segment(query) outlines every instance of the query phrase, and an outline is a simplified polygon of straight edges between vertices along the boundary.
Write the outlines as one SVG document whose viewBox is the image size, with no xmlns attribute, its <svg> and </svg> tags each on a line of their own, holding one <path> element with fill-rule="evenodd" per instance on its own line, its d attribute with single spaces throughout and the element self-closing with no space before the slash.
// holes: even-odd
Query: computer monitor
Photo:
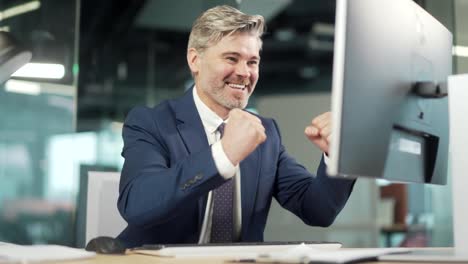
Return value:
<svg viewBox="0 0 468 264">
<path fill-rule="evenodd" d="M 448 153 L 448 104 L 446 89 L 447 76 L 451 74 L 452 61 L 452 35 L 445 27 L 412 0 L 338 0 L 336 11 L 334 57 L 332 89 L 332 140 L 330 144 L 330 161 L 328 165 L 328 174 L 335 176 L 383 178 L 399 182 L 418 182 L 440 184 L 446 184 Z"/>
</svg>

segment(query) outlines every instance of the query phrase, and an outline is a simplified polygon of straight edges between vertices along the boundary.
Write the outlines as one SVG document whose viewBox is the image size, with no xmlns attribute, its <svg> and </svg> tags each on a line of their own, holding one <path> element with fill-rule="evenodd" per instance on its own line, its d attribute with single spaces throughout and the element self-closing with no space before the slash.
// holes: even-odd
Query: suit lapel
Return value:
<svg viewBox="0 0 468 264">
<path fill-rule="evenodd" d="M 207 146 L 208 146 L 208 142 L 204 128 L 198 112 L 195 105 L 193 97 L 193 88 L 185 93 L 179 100 L 176 100 L 173 107 L 175 112 L 176 118 L 178 122 L 177 127 L 187 149 L 189 153 L 194 153 Z"/>
<path fill-rule="evenodd" d="M 180 99 L 174 101 L 173 107 L 177 121 L 177 127 L 180 134 L 189 153 L 195 153 L 208 145 L 208 141 L 206 135 L 203 125 L 193 99 L 193 88 L 185 93 Z M 259 160 L 261 160 L 260 153 L 261 145 L 240 164 L 241 174 L 241 193 L 242 215 L 242 237 L 246 237 L 247 228 L 253 212 L 256 201 L 256 197 L 260 171 Z M 199 208 L 199 228 L 203 221 L 206 206 L 207 194 L 198 200 Z"/>
<path fill-rule="evenodd" d="M 200 150 L 208 146 L 208 140 L 201 120 L 193 99 L 193 88 L 187 91 L 180 99 L 176 100 L 173 107 L 177 121 L 177 128 L 189 154 L 198 152 Z M 206 206 L 207 194 L 198 200 L 199 208 L 199 227 L 202 223 Z"/>
<path fill-rule="evenodd" d="M 243 161 L 240 163 L 241 175 L 241 193 L 242 215 L 242 237 L 246 237 L 247 227 L 251 218 L 256 202 L 256 198 L 258 183 L 260 176 L 260 165 L 258 164 L 261 159 L 260 155 L 260 151 L 261 145 Z"/>
</svg>

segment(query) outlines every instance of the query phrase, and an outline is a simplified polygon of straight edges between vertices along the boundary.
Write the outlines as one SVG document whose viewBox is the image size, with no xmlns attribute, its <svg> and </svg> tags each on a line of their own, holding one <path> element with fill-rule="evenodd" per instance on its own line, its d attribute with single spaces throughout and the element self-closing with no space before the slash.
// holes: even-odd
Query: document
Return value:
<svg viewBox="0 0 468 264">
<path fill-rule="evenodd" d="M 382 255 L 388 254 L 409 252 L 409 249 L 399 248 L 380 248 L 346 249 L 320 249 L 307 247 L 306 245 L 299 245 L 286 251 L 282 251 L 260 254 L 255 258 L 250 260 L 246 259 L 239 259 L 233 260 L 238 262 L 279 263 L 318 263 L 316 262 L 325 263 L 332 263 L 341 264 L 354 262 L 358 261 L 375 260 Z"/>
<path fill-rule="evenodd" d="M 395 254 L 379 256 L 379 261 L 387 261 L 410 262 L 433 262 L 450 263 L 454 262 L 463 263 L 468 263 L 468 252 L 458 252 L 453 248 L 414 248 L 410 253 L 406 254 Z"/>
<path fill-rule="evenodd" d="M 97 253 L 85 251 L 84 249 L 80 249 L 63 246 L 55 245 L 37 245 L 25 246 L 13 244 L 5 243 L 0 243 L 0 263 L 22 263 L 31 262 L 54 261 L 71 260 L 84 259 L 94 257 Z"/>
<path fill-rule="evenodd" d="M 163 247 L 157 250 L 143 249 L 131 250 L 132 253 L 164 257 L 187 258 L 194 258 L 199 257 L 203 258 L 210 257 L 218 257 L 234 259 L 234 258 L 251 259 L 256 257 L 261 254 L 266 254 L 272 252 L 284 252 L 296 248 L 299 244 L 270 245 L 264 244 L 266 245 L 213 245 L 191 246 L 177 246 Z M 318 243 L 316 244 L 303 244 L 303 247 L 313 250 L 315 249 L 334 250 L 341 248 L 341 243 Z"/>
<path fill-rule="evenodd" d="M 161 257 L 186 258 L 207 258 L 211 257 L 222 258 L 232 262 L 267 263 L 292 263 L 305 264 L 321 262 L 322 263 L 341 264 L 364 260 L 376 260 L 379 256 L 387 254 L 411 252 L 410 250 L 402 248 L 380 248 L 358 249 L 342 249 L 340 243 L 327 243 L 323 244 L 266 245 L 251 245 L 235 246 L 229 245 L 218 246 L 214 245 L 192 246 L 173 246 L 154 250 L 146 249 L 137 249 L 131 250 L 132 253 L 156 256 Z"/>
</svg>

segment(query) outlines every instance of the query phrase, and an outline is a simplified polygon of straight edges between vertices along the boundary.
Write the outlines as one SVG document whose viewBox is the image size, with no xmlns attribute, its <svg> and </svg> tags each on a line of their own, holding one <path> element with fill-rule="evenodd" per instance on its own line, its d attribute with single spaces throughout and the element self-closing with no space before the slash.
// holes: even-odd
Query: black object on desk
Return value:
<svg viewBox="0 0 468 264">
<path fill-rule="evenodd" d="M 122 242 L 115 238 L 104 236 L 100 236 L 102 237 L 97 237 L 90 240 L 87 245 L 86 244 L 85 250 L 89 251 L 93 251 L 100 254 L 125 254 L 126 250 L 126 248 Z"/>
</svg>

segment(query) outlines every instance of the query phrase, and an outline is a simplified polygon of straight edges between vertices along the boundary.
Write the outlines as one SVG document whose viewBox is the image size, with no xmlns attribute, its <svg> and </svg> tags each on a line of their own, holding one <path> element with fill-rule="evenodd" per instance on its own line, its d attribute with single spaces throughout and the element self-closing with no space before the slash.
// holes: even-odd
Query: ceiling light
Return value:
<svg viewBox="0 0 468 264">
<path fill-rule="evenodd" d="M 39 84 L 25 81 L 13 80 L 8 80 L 5 84 L 5 90 L 8 92 L 14 93 L 18 93 L 32 95 L 39 95 L 41 92 L 41 88 Z"/>
<path fill-rule="evenodd" d="M 452 52 L 454 56 L 463 57 L 468 57 L 468 46 L 453 46 Z"/>
<path fill-rule="evenodd" d="M 316 35 L 320 35 L 333 37 L 335 32 L 333 23 L 331 24 L 316 22 L 318 23 L 314 23 L 312 27 L 312 33 Z"/>
<path fill-rule="evenodd" d="M 16 16 L 22 14 L 36 10 L 40 8 L 40 1 L 32 1 L 27 3 L 8 8 L 2 11 L 0 11 L 0 21 Z"/>
<path fill-rule="evenodd" d="M 17 77 L 35 78 L 56 79 L 62 79 L 65 74 L 65 69 L 63 65 L 59 64 L 34 63 L 28 63 L 13 74 L 12 76 Z"/>
</svg>

